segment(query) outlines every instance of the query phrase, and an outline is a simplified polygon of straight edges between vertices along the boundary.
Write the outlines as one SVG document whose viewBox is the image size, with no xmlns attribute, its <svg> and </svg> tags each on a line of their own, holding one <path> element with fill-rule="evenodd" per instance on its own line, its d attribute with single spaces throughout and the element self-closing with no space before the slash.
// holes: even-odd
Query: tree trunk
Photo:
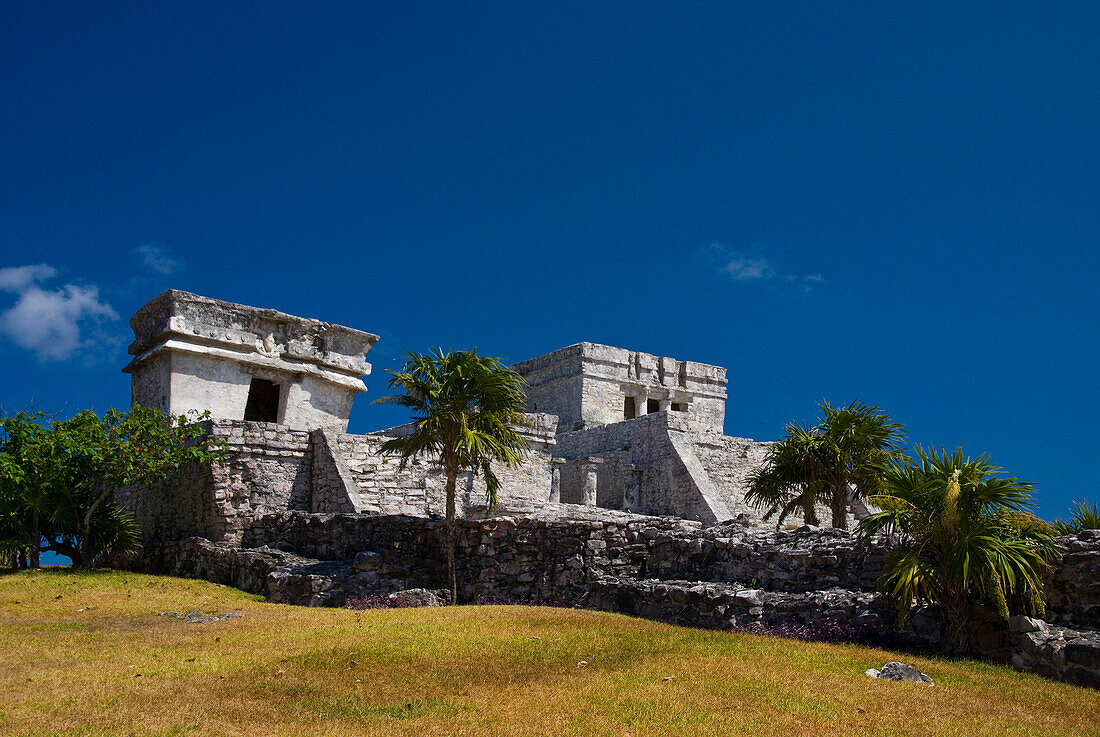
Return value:
<svg viewBox="0 0 1100 737">
<path fill-rule="evenodd" d="M 90 506 L 83 518 L 81 526 L 81 544 L 76 549 L 76 554 L 72 556 L 72 568 L 84 567 L 84 558 L 83 553 L 86 552 L 90 538 L 90 531 L 93 515 L 96 510 L 112 492 L 112 487 L 107 486 L 100 493 Z M 92 557 L 94 558 L 97 551 L 92 551 Z"/>
<path fill-rule="evenodd" d="M 940 604 L 948 635 L 954 648 L 954 655 L 969 656 L 971 648 L 970 623 L 970 603 L 965 593 L 955 590 L 952 586 L 941 598 Z"/>
<path fill-rule="evenodd" d="M 847 516 L 849 488 L 847 483 L 841 482 L 835 486 L 833 490 L 832 509 L 832 526 L 837 529 L 847 530 Z"/>
<path fill-rule="evenodd" d="M 812 501 L 805 505 L 804 510 L 804 524 L 815 526 L 820 526 L 820 521 L 817 515 L 816 506 Z"/>
<path fill-rule="evenodd" d="M 445 551 L 447 567 L 447 578 L 450 589 L 450 605 L 457 605 L 457 585 L 455 563 L 455 503 L 457 472 L 449 468 L 446 473 L 446 511 L 445 534 Z"/>
</svg>

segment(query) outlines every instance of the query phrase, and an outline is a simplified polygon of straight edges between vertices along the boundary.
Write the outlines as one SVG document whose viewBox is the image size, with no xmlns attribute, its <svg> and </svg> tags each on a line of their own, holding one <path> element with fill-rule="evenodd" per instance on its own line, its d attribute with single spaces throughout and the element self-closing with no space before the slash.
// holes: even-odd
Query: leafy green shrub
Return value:
<svg viewBox="0 0 1100 737">
<path fill-rule="evenodd" d="M 222 457 L 222 441 L 204 435 L 203 427 L 196 422 L 206 416 L 170 416 L 160 411 L 135 405 L 128 413 L 110 409 L 101 417 L 89 409 L 63 421 L 46 422 L 41 414 L 22 413 L 0 419 L 0 554 L 5 562 L 36 565 L 40 551 L 52 551 L 71 558 L 74 566 L 81 566 L 98 555 L 130 552 L 140 545 L 140 532 L 134 520 L 110 499 L 115 488 L 140 485 L 151 490 L 185 464 Z"/>
</svg>

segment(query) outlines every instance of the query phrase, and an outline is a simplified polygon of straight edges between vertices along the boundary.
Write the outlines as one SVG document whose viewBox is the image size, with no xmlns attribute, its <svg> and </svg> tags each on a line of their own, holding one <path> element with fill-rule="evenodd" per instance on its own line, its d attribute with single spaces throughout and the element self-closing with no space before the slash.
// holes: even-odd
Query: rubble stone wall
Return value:
<svg viewBox="0 0 1100 737">
<path fill-rule="evenodd" d="M 1066 549 L 1058 562 L 1047 575 L 1044 582 L 1047 595 L 1047 620 L 1067 627 L 1100 629 L 1100 530 L 1087 530 L 1061 539 Z"/>
</svg>

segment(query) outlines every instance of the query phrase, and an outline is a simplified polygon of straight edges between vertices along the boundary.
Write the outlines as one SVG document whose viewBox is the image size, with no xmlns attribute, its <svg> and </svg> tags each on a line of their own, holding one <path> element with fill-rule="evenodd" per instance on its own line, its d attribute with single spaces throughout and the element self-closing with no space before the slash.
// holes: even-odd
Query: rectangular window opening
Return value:
<svg viewBox="0 0 1100 737">
<path fill-rule="evenodd" d="M 624 419 L 628 420 L 633 419 L 637 416 L 636 409 L 635 397 L 631 396 L 626 396 L 624 402 Z"/>
<path fill-rule="evenodd" d="M 657 413 L 660 409 L 660 402 L 655 399 L 647 399 L 647 413 Z"/>
<path fill-rule="evenodd" d="M 280 393 L 280 388 L 277 383 L 259 378 L 252 378 L 245 409 L 244 420 L 248 421 L 269 422 L 274 423 L 278 421 L 278 416 Z"/>
<path fill-rule="evenodd" d="M 677 412 L 686 412 L 686 405 L 682 403 L 671 403 L 671 410 Z"/>
</svg>

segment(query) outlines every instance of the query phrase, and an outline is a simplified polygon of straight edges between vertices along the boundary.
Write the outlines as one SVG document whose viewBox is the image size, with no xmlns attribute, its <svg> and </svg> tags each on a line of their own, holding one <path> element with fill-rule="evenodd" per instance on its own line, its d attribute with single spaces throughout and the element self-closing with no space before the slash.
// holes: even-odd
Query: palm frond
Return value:
<svg viewBox="0 0 1100 737">
<path fill-rule="evenodd" d="M 402 466 L 412 458 L 422 456 L 438 456 L 444 468 L 484 475 L 488 486 L 491 480 L 494 496 L 500 482 L 491 470 L 491 463 L 517 465 L 528 450 L 525 438 L 515 427 L 525 402 L 524 380 L 496 359 L 478 355 L 475 351 L 446 351 L 434 347 L 427 354 L 409 353 L 400 371 L 390 371 L 389 388 L 403 392 L 376 400 L 408 407 L 413 410 L 414 430 L 406 436 L 387 439 L 381 446 L 382 452 L 400 455 Z"/>
</svg>

